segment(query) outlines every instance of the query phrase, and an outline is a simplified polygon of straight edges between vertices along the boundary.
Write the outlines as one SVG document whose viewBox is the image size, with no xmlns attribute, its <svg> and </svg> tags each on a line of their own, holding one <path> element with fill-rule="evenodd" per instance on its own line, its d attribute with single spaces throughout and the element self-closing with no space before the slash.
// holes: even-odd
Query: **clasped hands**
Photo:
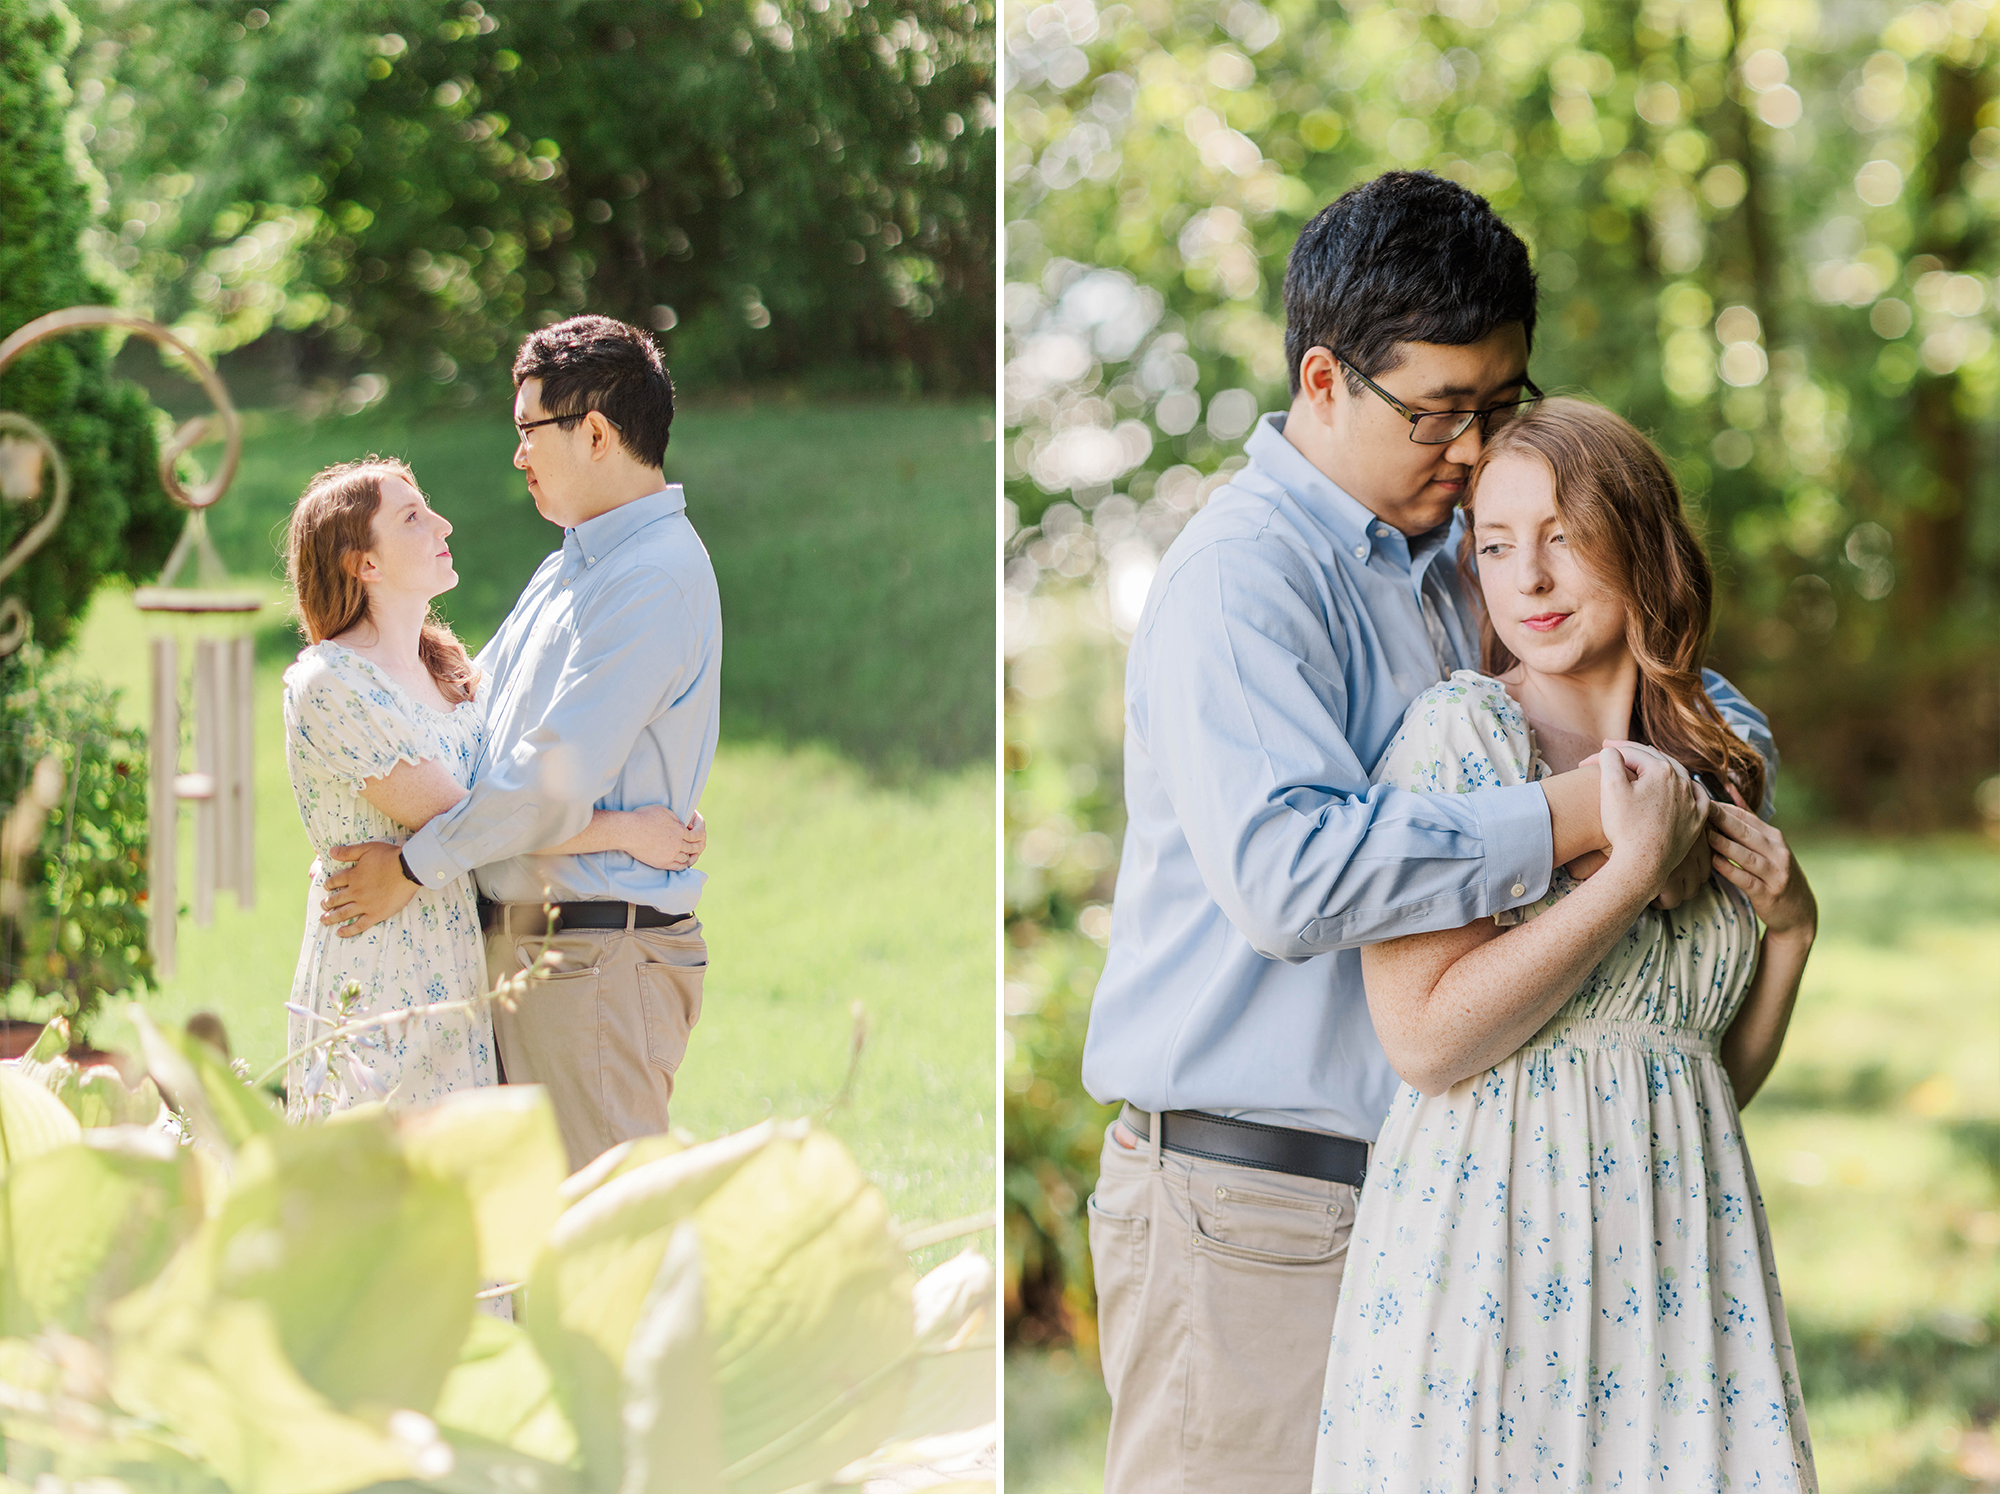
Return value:
<svg viewBox="0 0 2000 1494">
<path fill-rule="evenodd" d="M 328 858 L 342 868 L 326 881 L 321 924 L 335 926 L 337 937 L 350 938 L 402 911 L 420 888 L 402 873 L 401 846 L 378 841 L 332 847 Z M 706 847 L 706 824 L 698 811 L 685 824 L 667 808 L 655 805 L 626 813 L 631 840 L 622 847 L 645 865 L 664 870 L 680 870 L 692 866 Z"/>
<path fill-rule="evenodd" d="M 1631 741 L 1606 741 L 1603 751 L 1583 760 L 1579 766 L 1597 765 L 1600 776 L 1600 815 L 1611 850 L 1590 852 L 1569 864 L 1570 873 L 1581 881 L 1614 860 L 1630 858 L 1635 876 L 1660 884 L 1652 906 L 1670 910 L 1691 898 L 1714 872 L 1744 891 L 1769 932 L 1782 935 L 1809 934 L 1816 928 L 1816 902 L 1783 835 L 1752 812 L 1734 785 L 1727 786 L 1731 802 L 1715 801 L 1682 765 L 1651 747 Z"/>
</svg>

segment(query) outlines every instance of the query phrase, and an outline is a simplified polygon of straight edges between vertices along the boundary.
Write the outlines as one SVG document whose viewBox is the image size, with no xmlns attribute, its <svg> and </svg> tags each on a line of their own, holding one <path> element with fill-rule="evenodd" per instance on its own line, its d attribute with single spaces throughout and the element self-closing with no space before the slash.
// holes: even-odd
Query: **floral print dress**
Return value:
<svg viewBox="0 0 2000 1494">
<path fill-rule="evenodd" d="M 468 788 L 484 736 L 483 708 L 472 701 L 446 712 L 416 701 L 388 675 L 343 645 L 329 641 L 305 649 L 284 675 L 287 767 L 300 813 L 316 854 L 306 901 L 305 931 L 288 1007 L 288 1051 L 295 1051 L 341 1019 L 480 995 L 485 989 L 483 946 L 470 877 L 418 892 L 399 914 L 348 940 L 320 921 L 332 846 L 375 841 L 402 843 L 411 833 L 359 796 L 364 780 L 384 776 L 399 763 L 439 759 L 460 786 Z M 395 1112 L 430 1105 L 448 1092 L 497 1082 L 490 1017 L 484 1008 L 395 1023 L 291 1063 L 286 1076 L 287 1114 L 293 1120 L 319 1118 L 360 1101 L 382 1098 Z"/>
<path fill-rule="evenodd" d="M 1793 1354 L 1762 1205 L 1717 1044 L 1749 986 L 1759 943 L 1754 914 L 1739 890 L 1713 878 L 1698 896 L 1669 913 L 1648 909 L 1544 1028 L 1509 1059 L 1433 1098 L 1402 1086 L 1373 1152 L 1352 1236 L 1327 1369 L 1313 1488 L 1333 1494 L 1494 1494 L 1508 1490 L 1761 1491 L 1807 1494 L 1817 1489 Z M 1412 791 L 1461 792 L 1547 777 L 1520 709 L 1497 681 L 1462 670 L 1416 699 L 1374 777 Z M 1535 917 L 1577 885 L 1559 872 L 1547 898 L 1498 921 Z"/>
</svg>

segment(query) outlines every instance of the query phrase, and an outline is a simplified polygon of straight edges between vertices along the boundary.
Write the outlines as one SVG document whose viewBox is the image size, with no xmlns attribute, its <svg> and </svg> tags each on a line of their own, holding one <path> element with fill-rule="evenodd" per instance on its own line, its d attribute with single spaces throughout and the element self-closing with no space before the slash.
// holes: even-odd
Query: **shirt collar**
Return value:
<svg viewBox="0 0 2000 1494">
<path fill-rule="evenodd" d="M 1282 411 L 1262 415 L 1245 443 L 1244 453 L 1279 484 L 1311 518 L 1327 530 L 1338 550 L 1365 565 L 1380 547 L 1399 569 L 1421 571 L 1456 532 L 1456 518 L 1420 536 L 1406 537 L 1328 477 L 1283 435 L 1287 413 Z"/>
<path fill-rule="evenodd" d="M 568 529 L 565 534 L 565 544 L 573 542 L 587 564 L 594 564 L 639 530 L 656 521 L 684 511 L 685 503 L 682 485 L 674 483 L 657 492 L 626 503 Z"/>
</svg>

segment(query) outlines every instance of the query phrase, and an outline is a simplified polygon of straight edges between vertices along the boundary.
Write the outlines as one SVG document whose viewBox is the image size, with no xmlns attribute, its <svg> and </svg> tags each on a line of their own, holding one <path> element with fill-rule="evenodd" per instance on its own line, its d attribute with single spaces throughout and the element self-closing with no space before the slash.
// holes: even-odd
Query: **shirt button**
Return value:
<svg viewBox="0 0 2000 1494">
<path fill-rule="evenodd" d="M 1516 882 L 1510 889 L 1510 896 L 1518 898 L 1524 896 L 1526 891 L 1524 883 Z"/>
<path fill-rule="evenodd" d="M 1387 538 L 1390 531 L 1385 527 L 1377 527 L 1374 532 L 1377 537 L 1383 538 Z"/>
<path fill-rule="evenodd" d="M 1357 558 L 1365 558 L 1367 554 L 1367 547 L 1364 545 L 1357 545 L 1353 552 Z"/>
</svg>

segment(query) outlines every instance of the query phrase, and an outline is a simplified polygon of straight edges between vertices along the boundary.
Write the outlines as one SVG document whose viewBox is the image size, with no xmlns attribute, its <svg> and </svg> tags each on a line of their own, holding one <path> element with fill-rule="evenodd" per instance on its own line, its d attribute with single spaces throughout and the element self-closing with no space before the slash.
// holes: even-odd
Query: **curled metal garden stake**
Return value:
<svg viewBox="0 0 2000 1494">
<path fill-rule="evenodd" d="M 196 801 L 196 922 L 209 923 L 217 886 L 233 889 L 245 909 L 254 900 L 252 742 L 254 645 L 249 638 L 198 640 L 195 682 L 197 772 L 180 774 L 179 666 L 175 638 L 157 635 L 152 641 L 149 905 L 150 943 L 159 975 L 172 976 L 176 961 L 176 851 L 179 799 Z M 192 561 L 198 583 L 216 580 L 222 568 L 206 533 L 205 511 L 222 497 L 236 474 L 241 454 L 242 426 L 224 383 L 211 365 L 176 333 L 154 321 L 110 307 L 78 306 L 40 316 L 0 341 L 0 369 L 40 342 L 78 331 L 112 329 L 137 333 L 178 355 L 215 405 L 215 414 L 184 422 L 161 447 L 158 471 L 166 495 L 190 515 L 157 585 L 138 589 L 133 602 L 140 611 L 191 614 L 256 611 L 263 601 L 256 593 L 174 584 L 181 571 Z M 65 515 L 70 483 L 67 465 L 48 432 L 27 416 L 0 410 L 0 499 L 27 503 L 43 490 L 46 463 L 48 499 L 44 513 L 0 560 L 1 582 L 46 542 Z M 219 433 L 226 444 L 223 459 L 211 478 L 189 490 L 174 469 L 179 458 L 205 437 Z M 17 596 L 0 599 L 0 658 L 16 652 L 28 638 L 29 615 Z"/>
</svg>

